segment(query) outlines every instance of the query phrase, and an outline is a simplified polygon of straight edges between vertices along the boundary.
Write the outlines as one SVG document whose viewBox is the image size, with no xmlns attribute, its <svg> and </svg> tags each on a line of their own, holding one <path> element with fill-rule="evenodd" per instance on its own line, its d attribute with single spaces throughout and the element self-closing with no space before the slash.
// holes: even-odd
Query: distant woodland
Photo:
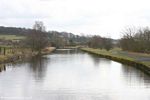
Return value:
<svg viewBox="0 0 150 100">
<path fill-rule="evenodd" d="M 125 30 L 122 34 L 123 34 L 123 37 L 121 39 L 115 40 L 110 38 L 104 37 L 102 37 L 98 35 L 76 35 L 72 33 L 64 32 L 53 31 L 37 30 L 39 31 L 35 33 L 39 33 L 41 31 L 41 32 L 46 34 L 46 38 L 41 41 L 48 39 L 49 44 L 57 48 L 62 48 L 66 46 L 77 46 L 82 45 L 87 46 L 92 48 L 96 48 L 109 50 L 115 47 L 123 48 L 121 49 L 123 50 L 137 52 L 150 53 L 150 30 L 147 26 L 146 28 L 135 29 L 129 28 Z M 37 39 L 38 38 L 36 35 L 38 34 L 34 34 L 34 37 L 32 36 L 31 35 L 35 29 L 20 28 L 14 27 L 6 27 L 0 26 L 0 35 L 9 35 L 24 36 L 25 38 L 29 38 L 31 37 L 35 39 Z M 42 22 L 41 21 L 41 26 L 37 28 L 43 27 L 43 29 L 45 28 Z M 6 40 L 2 43 L 7 43 Z M 39 34 L 39 36 L 39 41 L 41 37 Z M 1 38 L 0 41 L 2 41 Z M 21 41 L 23 40 L 21 39 L 20 39 Z M 22 41 L 21 43 L 23 43 Z M 36 26 L 36 23 L 35 24 Z"/>
</svg>

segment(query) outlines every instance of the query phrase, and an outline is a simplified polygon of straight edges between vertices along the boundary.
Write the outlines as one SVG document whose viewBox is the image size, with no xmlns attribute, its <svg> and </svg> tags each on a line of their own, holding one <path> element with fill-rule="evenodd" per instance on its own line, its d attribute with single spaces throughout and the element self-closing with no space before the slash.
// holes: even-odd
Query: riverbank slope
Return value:
<svg viewBox="0 0 150 100">
<path fill-rule="evenodd" d="M 81 48 L 81 50 L 92 54 L 98 55 L 105 58 L 109 59 L 125 64 L 133 66 L 141 70 L 150 75 L 150 55 L 147 54 L 137 53 L 122 51 L 118 49 L 108 51 L 99 49 L 87 48 Z"/>
<path fill-rule="evenodd" d="M 6 53 L 6 55 L 0 55 L 0 64 L 14 62 L 22 61 L 22 60 L 31 58 L 32 57 L 38 55 L 38 52 L 34 51 L 33 53 L 32 50 L 28 49 L 20 50 L 18 49 L 17 48 L 15 53 Z M 43 49 L 41 53 L 43 55 L 49 54 L 55 50 L 57 48 L 53 47 L 48 47 L 44 49 Z"/>
</svg>

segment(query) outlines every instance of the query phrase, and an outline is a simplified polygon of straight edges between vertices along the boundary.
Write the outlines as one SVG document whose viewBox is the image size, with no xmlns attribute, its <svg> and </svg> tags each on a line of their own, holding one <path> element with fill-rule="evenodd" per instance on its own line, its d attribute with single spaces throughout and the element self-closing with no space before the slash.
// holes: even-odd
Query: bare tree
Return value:
<svg viewBox="0 0 150 100">
<path fill-rule="evenodd" d="M 93 48 L 97 48 L 104 49 L 108 50 L 108 51 L 113 48 L 112 40 L 110 38 L 106 38 L 98 36 L 95 35 L 95 37 L 94 35 L 88 43 L 88 46 Z"/>
<path fill-rule="evenodd" d="M 112 49 L 113 47 L 112 39 L 108 38 L 103 38 L 103 45 L 104 49 L 106 49 L 108 51 Z"/>
<path fill-rule="evenodd" d="M 149 53 L 150 51 L 150 44 L 149 46 L 150 42 L 150 30 L 147 26 L 146 28 L 140 28 L 135 31 L 131 30 L 133 29 L 129 29 L 125 32 L 124 33 L 124 34 L 121 40 L 120 41 L 120 45 L 123 50 L 125 50 L 137 52 L 144 52 Z"/>
<path fill-rule="evenodd" d="M 45 31 L 45 27 L 43 23 L 44 22 L 38 21 L 36 21 L 33 27 L 33 31 L 32 29 L 31 31 L 27 36 L 27 40 L 26 38 L 28 46 L 33 50 L 35 50 L 39 52 L 39 54 L 41 54 L 41 50 L 47 46 L 48 44 L 48 37 L 46 32 Z"/>
<path fill-rule="evenodd" d="M 99 36 L 96 35 L 92 37 L 88 43 L 88 46 L 94 48 L 98 48 L 102 49 L 103 47 L 103 38 Z"/>
</svg>

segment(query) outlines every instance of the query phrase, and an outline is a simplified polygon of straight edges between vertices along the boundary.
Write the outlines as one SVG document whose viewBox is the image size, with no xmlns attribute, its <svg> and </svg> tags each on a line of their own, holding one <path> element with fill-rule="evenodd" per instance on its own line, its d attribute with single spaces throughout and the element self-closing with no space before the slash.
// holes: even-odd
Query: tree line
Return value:
<svg viewBox="0 0 150 100">
<path fill-rule="evenodd" d="M 49 45 L 54 46 L 57 48 L 59 48 L 64 46 L 68 46 L 72 45 L 70 46 L 81 45 L 87 45 L 92 48 L 97 48 L 109 50 L 113 48 L 112 39 L 108 38 L 105 38 L 97 35 L 93 36 L 78 36 L 74 35 L 71 33 L 65 33 L 67 32 L 60 33 L 56 31 L 46 32 L 45 27 L 43 23 L 43 22 L 38 21 L 37 23 L 36 21 L 33 27 L 33 29 L 30 34 L 27 35 L 27 43 L 30 48 L 32 48 L 32 50 L 39 50 L 37 51 L 41 52 L 41 50 L 45 47 Z"/>
<path fill-rule="evenodd" d="M 44 33 L 46 33 L 48 37 L 49 41 L 50 43 L 51 41 L 51 45 L 57 47 L 63 47 L 67 45 L 67 46 L 71 46 L 80 45 L 80 44 L 82 45 L 87 43 L 89 38 L 87 36 L 81 35 L 76 35 L 72 33 L 66 32 L 50 31 L 46 31 L 43 22 L 39 21 L 35 22 L 35 24 L 40 24 L 38 23 L 42 24 L 43 29 L 45 30 Z M 40 30 L 33 26 L 33 28 L 32 29 L 22 28 L 12 27 L 8 27 L 0 26 L 0 35 L 14 35 L 19 36 L 17 35 L 25 36 L 25 37 L 31 34 L 32 33 L 34 32 L 32 31 L 38 30 Z"/>
<path fill-rule="evenodd" d="M 0 26 L 0 34 L 3 35 L 24 35 L 30 32 L 32 29 L 21 28 L 13 27 L 8 27 Z"/>
<path fill-rule="evenodd" d="M 24 43 L 24 47 L 27 47 L 32 49 L 32 51 L 38 51 L 39 53 L 40 54 L 43 48 L 52 46 L 58 48 L 64 48 L 66 46 L 72 46 L 83 45 L 87 45 L 88 40 L 89 42 L 90 37 L 86 36 L 83 36 L 75 35 L 71 33 L 64 32 L 50 31 L 47 32 L 45 29 L 45 27 L 43 23 L 44 22 L 38 21 L 37 20 L 33 26 L 33 28 L 27 35 L 26 33 L 26 38 L 23 43 Z"/>
<path fill-rule="evenodd" d="M 93 36 L 89 35 L 75 35 L 72 33 L 65 32 L 51 31 L 46 31 L 45 28 L 44 23 L 41 21 L 36 21 L 33 26 L 33 29 L 18 28 L 12 27 L 0 27 L 0 34 L 15 35 L 22 35 L 26 37 L 25 40 L 21 40 L 19 45 L 17 46 L 21 47 L 19 46 L 27 47 L 32 49 L 32 51 L 39 51 L 40 54 L 41 50 L 47 46 L 53 46 L 57 48 L 63 48 L 65 46 L 71 46 L 82 45 L 86 45 L 92 48 L 99 48 L 109 50 L 113 47 L 112 44 L 112 40 L 109 38 L 105 38 L 97 35 Z"/>
<path fill-rule="evenodd" d="M 96 35 L 94 36 L 92 36 L 88 43 L 88 46 L 92 48 L 106 49 L 108 51 L 113 48 L 112 38 L 111 40 L 111 38 L 107 38 Z"/>
<path fill-rule="evenodd" d="M 132 28 L 128 28 L 123 32 L 123 36 L 120 40 L 120 46 L 123 50 L 136 52 L 149 53 L 150 53 L 150 29 L 147 27 L 143 28 L 139 28 L 139 29 Z"/>
<path fill-rule="evenodd" d="M 0 34 L 23 35 L 27 38 L 26 39 L 21 41 L 19 45 L 30 48 L 34 51 L 35 50 L 39 51 L 40 54 L 41 50 L 47 46 L 53 46 L 57 48 L 62 48 L 65 46 L 69 46 L 84 45 L 93 48 L 103 49 L 110 50 L 115 46 L 117 45 L 115 44 L 114 46 L 114 40 L 110 38 L 102 37 L 98 35 L 86 35 L 88 36 L 82 35 L 75 35 L 72 33 L 65 32 L 51 31 L 46 31 L 43 22 L 37 20 L 33 26 L 33 29 L 18 28 L 6 27 L 0 27 Z M 150 29 L 147 27 L 143 28 L 138 28 L 140 29 L 130 28 L 126 29 L 122 34 L 123 34 L 123 36 L 120 40 L 116 40 L 119 41 L 117 46 L 119 47 L 123 50 L 135 52 L 150 53 Z"/>
</svg>

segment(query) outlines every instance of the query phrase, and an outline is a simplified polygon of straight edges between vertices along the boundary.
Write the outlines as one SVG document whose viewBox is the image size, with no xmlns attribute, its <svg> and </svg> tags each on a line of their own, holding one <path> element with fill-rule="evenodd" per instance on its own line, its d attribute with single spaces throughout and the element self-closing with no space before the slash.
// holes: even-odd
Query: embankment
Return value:
<svg viewBox="0 0 150 100">
<path fill-rule="evenodd" d="M 19 54 L 5 55 L 2 56 L 1 54 L 0 59 L 0 64 L 11 63 L 22 61 L 29 59 L 39 54 L 37 53 L 39 52 L 26 52 Z M 42 49 L 41 55 L 44 55 L 49 54 L 55 50 L 55 47 L 49 47 L 45 48 L 43 51 Z"/>
<path fill-rule="evenodd" d="M 88 48 L 81 48 L 81 50 L 89 53 L 97 55 L 101 57 L 116 61 L 121 63 L 135 67 L 138 69 L 142 70 L 144 72 L 149 75 L 150 75 L 150 66 L 146 65 L 141 62 L 138 62 L 133 59 L 128 58 L 126 57 L 115 55 L 113 55 L 109 53 L 105 53 L 101 52 L 96 49 Z"/>
</svg>

